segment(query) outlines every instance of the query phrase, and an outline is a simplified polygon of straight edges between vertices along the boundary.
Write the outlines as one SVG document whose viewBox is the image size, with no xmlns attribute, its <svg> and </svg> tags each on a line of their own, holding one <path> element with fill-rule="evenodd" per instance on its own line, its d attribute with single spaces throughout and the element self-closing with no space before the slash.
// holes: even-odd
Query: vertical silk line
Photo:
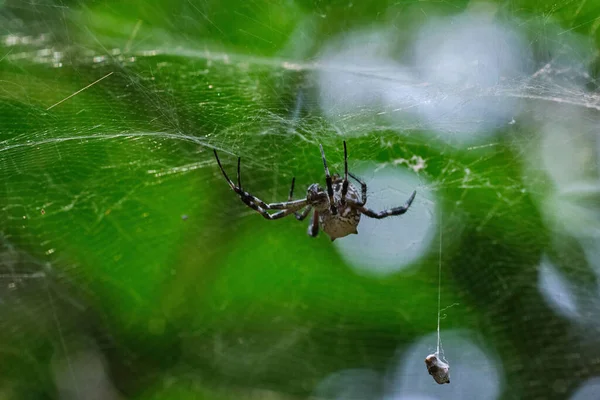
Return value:
<svg viewBox="0 0 600 400">
<path fill-rule="evenodd" d="M 442 210 L 440 207 L 439 230 L 439 247 L 438 270 L 438 297 L 437 330 L 437 349 L 435 353 L 429 355 L 425 358 L 425 362 L 428 372 L 438 384 L 446 384 L 450 383 L 449 371 L 450 367 L 442 353 L 440 356 L 440 350 L 443 354 L 443 349 L 441 343 L 440 327 L 441 317 L 441 293 L 442 249 L 443 238 L 442 223 Z"/>
<path fill-rule="evenodd" d="M 442 268 L 441 270 L 442 238 L 442 210 L 440 207 L 439 231 L 439 252 L 438 275 L 438 304 L 437 327 L 437 349 L 436 354 L 440 354 L 440 346 L 441 342 L 440 335 L 440 330 L 441 308 L 441 274 Z"/>
</svg>

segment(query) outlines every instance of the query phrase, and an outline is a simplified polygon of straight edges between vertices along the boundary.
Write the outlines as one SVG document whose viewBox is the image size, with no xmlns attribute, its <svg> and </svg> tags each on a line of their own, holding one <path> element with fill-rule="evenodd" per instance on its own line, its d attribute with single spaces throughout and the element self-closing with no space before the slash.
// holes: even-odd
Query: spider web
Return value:
<svg viewBox="0 0 600 400">
<path fill-rule="evenodd" d="M 180 7 L 47 2 L 24 9 L 9 2 L 0 9 L 0 176 L 0 353 L 2 369 L 0 392 L 6 398 L 44 397 L 73 398 L 105 398 L 131 397 L 290 398 L 296 397 L 410 399 L 578 398 L 596 384 L 592 377 L 600 374 L 598 330 L 600 253 L 598 94 L 595 80 L 597 20 L 593 4 L 560 2 L 561 9 L 515 11 L 508 2 L 456 8 L 427 1 L 385 5 L 385 19 L 351 4 L 322 6 L 253 2 L 228 8 L 209 2 L 181 2 Z M 350 168 L 368 183 L 368 206 L 378 211 L 403 204 L 414 188 L 418 194 L 408 214 L 393 219 L 360 221 L 359 234 L 330 243 L 323 233 L 316 240 L 306 236 L 306 224 L 287 219 L 268 223 L 242 204 L 228 188 L 216 166 L 211 149 L 217 149 L 230 176 L 235 173 L 236 156 L 241 156 L 244 188 L 267 202 L 285 200 L 293 176 L 298 199 L 312 182 L 324 182 L 318 144 L 323 144 L 331 170 L 341 172 L 343 139 L 348 142 Z M 442 307 L 441 336 L 453 383 L 438 388 L 427 374 L 422 360 L 435 349 L 439 257 L 442 263 Z M 440 228 L 444 238 L 441 258 L 437 247 Z M 330 27 L 319 22 L 341 13 Z"/>
</svg>

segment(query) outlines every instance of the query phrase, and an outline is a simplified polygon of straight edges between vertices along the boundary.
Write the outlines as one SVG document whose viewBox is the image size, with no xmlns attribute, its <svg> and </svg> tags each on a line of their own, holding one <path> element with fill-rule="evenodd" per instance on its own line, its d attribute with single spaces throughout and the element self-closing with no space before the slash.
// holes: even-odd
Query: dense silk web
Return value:
<svg viewBox="0 0 600 400">
<path fill-rule="evenodd" d="M 598 356 L 600 347 L 590 332 L 598 327 L 600 262 L 599 231 L 600 99 L 592 69 L 595 53 L 588 40 L 553 22 L 530 18 L 492 25 L 467 12 L 455 23 L 466 30 L 455 33 L 447 22 L 435 22 L 445 36 L 463 42 L 471 35 L 503 39 L 498 55 L 517 61 L 502 69 L 484 57 L 453 60 L 425 28 L 411 39 L 422 52 L 407 50 L 392 40 L 392 29 L 347 32 L 330 39 L 309 56 L 288 51 L 275 55 L 249 55 L 239 48 L 185 41 L 173 47 L 142 38 L 165 33 L 136 22 L 119 45 L 89 27 L 86 32 L 89 46 L 69 46 L 56 39 L 59 28 L 49 24 L 46 32 L 12 24 L 0 36 L 0 246 L 0 352 L 40 369 L 43 350 L 29 348 L 36 337 L 54 344 L 52 380 L 62 394 L 80 391 L 87 372 L 80 368 L 82 362 L 103 379 L 106 399 L 114 395 L 108 367 L 111 351 L 122 350 L 120 362 L 139 365 L 137 348 L 115 333 L 117 324 L 142 330 L 133 333 L 194 349 L 169 366 L 173 375 L 203 367 L 227 385 L 279 392 L 340 396 L 355 377 L 366 377 L 363 392 L 378 393 L 382 399 L 397 391 L 388 378 L 405 366 L 395 368 L 367 330 L 368 323 L 380 327 L 383 345 L 397 350 L 395 359 L 410 360 L 409 336 L 398 339 L 392 331 L 423 338 L 420 313 L 429 318 L 438 294 L 444 292 L 444 303 L 438 303 L 437 354 L 440 350 L 440 313 L 446 304 L 459 303 L 445 322 L 468 348 L 487 369 L 499 357 L 489 385 L 481 384 L 479 398 L 495 398 L 503 381 L 529 380 L 505 391 L 543 397 L 546 377 L 530 374 L 503 321 L 513 317 L 507 309 L 518 307 L 545 332 L 528 343 L 540 346 L 540 364 L 568 362 L 577 377 L 554 371 L 570 394 L 588 376 L 600 373 L 600 365 L 575 362 L 569 347 L 574 341 Z M 398 205 L 416 188 L 415 203 L 405 217 L 359 226 L 359 235 L 334 244 L 305 236 L 305 226 L 290 219 L 268 223 L 238 201 L 223 181 L 212 154 L 217 149 L 226 169 L 234 171 L 237 155 L 243 158 L 244 188 L 268 202 L 284 199 L 295 176 L 297 199 L 311 182 L 324 182 L 318 144 L 324 145 L 331 172 L 343 172 L 342 142 L 349 142 L 349 166 L 370 186 L 369 201 L 378 210 Z M 269 294 L 259 293 L 257 271 L 239 264 L 254 256 L 267 272 L 281 278 Z M 180 322 L 196 312 L 169 292 L 180 284 L 194 295 L 203 311 L 189 326 Z M 426 312 L 420 311 L 393 285 L 422 286 Z M 438 283 L 435 237 L 444 237 L 444 279 Z M 261 337 L 236 325 L 243 316 L 246 326 L 283 323 Z M 243 255 L 271 243 L 292 253 L 267 258 L 266 251 Z M 390 318 L 368 317 L 390 296 L 399 303 L 382 314 Z M 300 378 L 290 384 L 277 373 L 293 363 Z M 345 276 L 353 296 L 332 284 Z M 473 361 L 467 356 L 451 360 L 458 370 Z M 352 356 L 334 354 L 347 338 Z M 414 368 L 415 383 L 424 374 L 422 360 Z M 285 273 L 280 271 L 278 260 L 293 258 Z M 205 23 L 218 28 L 218 21 L 203 13 Z M 306 304 L 322 311 L 307 317 Z M 277 313 L 294 309 L 289 321 Z M 413 378 L 401 371 L 395 382 Z M 483 54 L 477 46 L 464 54 Z M 227 252 L 214 244 L 229 242 Z M 546 338 L 555 346 L 543 351 Z M 159 305 L 147 300 L 164 296 Z M 203 289 L 182 285 L 188 280 Z M 527 261 L 515 266 L 516 255 Z M 437 224 L 443 211 L 445 225 Z"/>
</svg>

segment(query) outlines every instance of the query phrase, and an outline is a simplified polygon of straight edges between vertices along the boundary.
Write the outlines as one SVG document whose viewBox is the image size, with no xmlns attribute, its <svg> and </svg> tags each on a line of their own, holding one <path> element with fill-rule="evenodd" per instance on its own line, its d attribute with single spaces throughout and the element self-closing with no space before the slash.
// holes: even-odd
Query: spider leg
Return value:
<svg viewBox="0 0 600 400">
<path fill-rule="evenodd" d="M 312 208 L 313 207 L 309 206 L 303 210 L 302 213 L 296 212 L 294 213 L 297 220 L 300 221 L 304 220 L 308 215 L 312 209 Z M 288 198 L 288 202 L 292 202 L 293 200 L 293 194 L 295 182 L 295 177 L 293 177 L 290 189 Z"/>
<path fill-rule="evenodd" d="M 312 207 L 311 206 L 307 206 L 301 213 L 296 212 L 295 215 L 296 219 L 299 221 L 303 221 L 309 214 L 312 209 Z"/>
<path fill-rule="evenodd" d="M 292 201 L 293 197 L 293 194 L 295 182 L 295 177 L 293 177 L 289 193 L 288 200 L 288 201 Z"/>
<path fill-rule="evenodd" d="M 307 232 L 309 236 L 314 237 L 318 236 L 319 228 L 319 221 L 318 212 L 315 210 L 312 217 L 310 224 L 309 224 Z"/>
<path fill-rule="evenodd" d="M 345 173 L 342 187 L 341 200 L 341 205 L 345 205 L 346 200 L 346 196 L 348 189 L 349 184 L 348 179 L 348 170 L 347 155 L 347 151 L 346 142 L 344 139 L 343 143 L 344 151 L 344 171 Z"/>
<path fill-rule="evenodd" d="M 235 193 L 239 195 L 241 199 L 245 204 L 254 209 L 256 209 L 249 204 L 252 203 L 256 205 L 261 209 L 275 210 L 284 210 L 291 209 L 292 212 L 297 211 L 306 206 L 309 202 L 305 199 L 285 202 L 273 203 L 268 204 L 251 194 L 245 191 L 241 187 L 241 177 L 240 170 L 241 158 L 238 156 L 237 176 L 238 186 L 235 185 L 228 176 L 221 163 L 216 150 L 213 150 L 220 169 L 229 185 Z"/>
<path fill-rule="evenodd" d="M 229 185 L 234 191 L 236 188 L 232 181 L 231 181 L 223 168 L 217 153 L 216 149 L 213 149 L 218 165 L 221 171 Z M 241 158 L 238 158 L 238 162 L 239 160 Z M 239 166 L 239 161 L 238 164 Z"/>
<path fill-rule="evenodd" d="M 320 144 L 320 149 L 324 166 L 326 177 L 327 190 L 330 204 L 331 214 L 336 215 L 337 213 L 337 209 L 334 202 L 334 194 L 332 184 L 332 180 L 326 161 L 323 148 Z"/>
<path fill-rule="evenodd" d="M 360 205 L 363 206 L 366 204 L 367 200 L 367 187 L 366 183 L 351 173 L 348 174 L 361 185 L 361 197 L 362 201 L 361 201 Z"/>
<path fill-rule="evenodd" d="M 371 218 L 382 219 L 391 216 L 401 215 L 405 213 L 409 208 L 413 201 L 416 195 L 416 191 L 414 191 L 409 198 L 403 206 L 393 208 L 377 212 L 365 207 L 359 203 L 349 202 L 350 205 L 358 210 L 363 214 Z"/>
<path fill-rule="evenodd" d="M 294 209 L 286 209 L 270 214 L 264 209 L 258 205 L 250 201 L 245 201 L 242 199 L 246 205 L 253 209 L 262 215 L 266 219 L 270 220 L 274 220 L 282 218 L 294 213 Z"/>
<path fill-rule="evenodd" d="M 237 177 L 238 187 L 241 191 L 242 189 L 241 180 L 240 167 L 241 161 L 241 157 L 238 157 L 237 168 Z"/>
</svg>

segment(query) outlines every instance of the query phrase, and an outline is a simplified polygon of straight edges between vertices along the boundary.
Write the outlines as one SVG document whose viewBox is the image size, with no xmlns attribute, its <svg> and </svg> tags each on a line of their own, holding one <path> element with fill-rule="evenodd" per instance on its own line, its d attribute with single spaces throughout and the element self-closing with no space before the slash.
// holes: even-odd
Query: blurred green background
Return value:
<svg viewBox="0 0 600 400">
<path fill-rule="evenodd" d="M 342 1 L 1 1 L 0 9 L 0 399 L 86 398 L 179 399 L 397 398 L 508 399 L 569 399 L 588 378 L 600 374 L 596 274 L 598 231 L 598 131 L 591 128 L 581 140 L 580 120 L 597 127 L 599 96 L 595 90 L 600 12 L 599 1 Z M 321 73 L 328 68 L 322 57 L 335 38 L 352 42 L 353 32 L 385 30 L 386 48 L 400 59 L 408 56 L 422 26 L 447 18 L 460 26 L 462 13 L 485 8 L 489 20 L 517 26 L 530 56 L 524 77 L 510 81 L 493 95 L 520 98 L 518 119 L 467 143 L 415 120 L 384 122 L 385 103 L 365 101 L 351 110 L 323 109 Z M 231 177 L 240 154 L 245 187 L 266 201 L 283 201 L 294 175 L 298 199 L 310 183 L 324 181 L 317 143 L 322 143 L 333 170 L 342 171 L 342 138 L 348 142 L 352 167 L 368 171 L 371 165 L 403 173 L 419 185 L 413 213 L 421 215 L 429 236 L 413 238 L 424 247 L 411 261 L 400 261 L 394 273 L 371 274 L 355 267 L 337 241 L 306 236 L 306 224 L 290 219 L 268 222 L 244 206 L 223 181 L 211 151 L 217 148 Z M 438 294 L 438 266 L 442 264 L 442 308 L 459 303 L 443 312 L 442 332 L 456 332 L 485 353 L 495 370 L 488 373 L 460 344 L 443 346 L 448 360 L 464 366 L 448 386 L 436 387 L 421 361 L 413 365 L 403 358 L 420 339 L 435 337 Z M 540 268 L 549 259 L 582 304 L 571 319 L 551 304 L 540 289 Z M 554 157 L 543 154 L 546 124 L 562 124 L 580 140 Z M 576 173 L 557 180 L 541 166 L 545 156 L 556 166 L 578 165 Z M 428 387 L 409 396 L 397 394 L 399 381 L 426 379 Z M 594 182 L 562 198 L 560 181 Z M 335 73 L 372 77 L 379 73 L 348 64 Z M 339 371 L 370 371 L 329 385 Z M 405 187 L 386 206 L 402 205 L 413 188 Z M 397 242 L 399 260 L 413 245 Z M 537 74 L 546 64 L 553 72 L 539 80 Z M 422 169 L 406 161 L 418 157 L 426 162 Z M 368 182 L 378 177 L 377 167 L 364 177 Z M 437 346 L 432 338 L 422 359 Z M 486 112 L 471 119 L 493 119 Z M 393 221 L 402 230 L 404 216 Z M 483 369 L 483 378 L 467 371 Z"/>
</svg>

